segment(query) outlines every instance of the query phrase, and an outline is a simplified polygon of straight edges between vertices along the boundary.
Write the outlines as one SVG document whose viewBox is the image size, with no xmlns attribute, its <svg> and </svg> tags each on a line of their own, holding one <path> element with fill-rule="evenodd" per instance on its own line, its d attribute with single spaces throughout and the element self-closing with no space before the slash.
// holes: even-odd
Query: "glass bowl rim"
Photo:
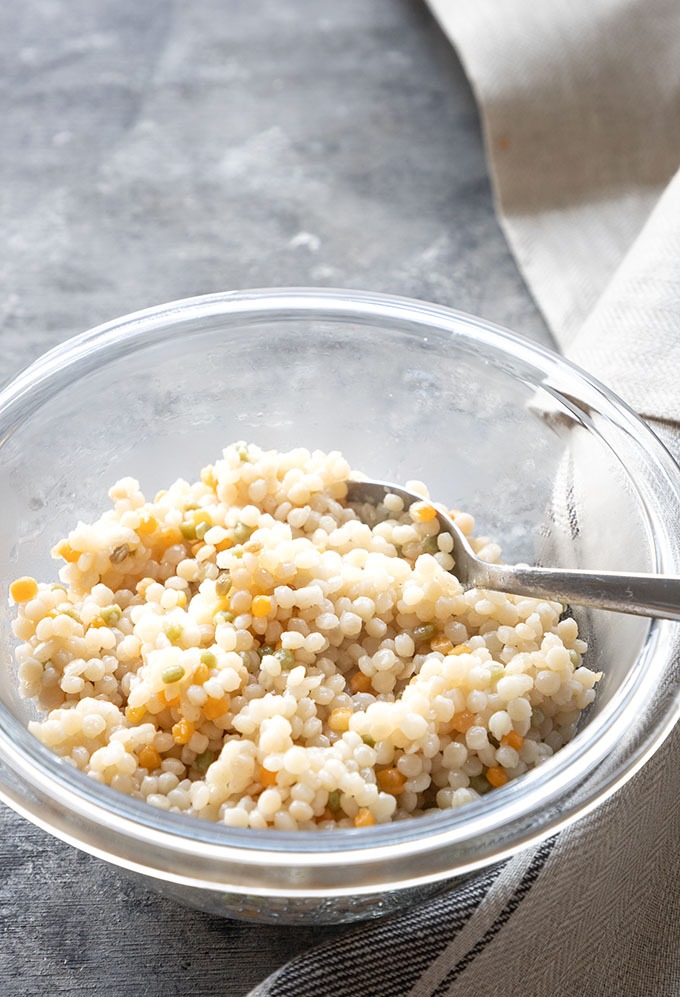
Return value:
<svg viewBox="0 0 680 997">
<path fill-rule="evenodd" d="M 191 853 L 199 846 L 219 859 L 220 854 L 233 853 L 240 861 L 289 863 L 294 855 L 302 866 L 322 863 L 330 851 L 359 862 L 385 857 L 413 855 L 438 844 L 449 845 L 503 825 L 507 816 L 515 816 L 519 799 L 524 817 L 540 804 L 553 800 L 570 784 L 577 760 L 601 761 L 586 736 L 589 726 L 541 767 L 474 805 L 360 831 L 349 829 L 319 832 L 237 829 L 160 811 L 99 784 L 67 766 L 28 732 L 3 706 L 0 712 L 0 758 L 47 794 L 59 787 L 59 800 L 88 820 L 106 825 L 126 838 L 146 840 L 151 832 L 157 844 Z M 435 334 L 454 334 L 466 339 L 480 341 L 497 352 L 525 362 L 546 376 L 569 377 L 597 394 L 601 407 L 597 409 L 638 441 L 648 459 L 668 475 L 678 475 L 678 467 L 661 442 L 633 411 L 604 385 L 563 357 L 496 324 L 442 305 L 379 293 L 328 288 L 266 288 L 201 295 L 146 308 L 99 325 L 49 350 L 0 390 L 0 419 L 27 394 L 74 366 L 77 382 L 79 364 L 92 363 L 124 345 L 140 344 L 145 336 L 177 334 L 177 327 L 201 319 L 270 319 L 282 316 L 351 320 L 381 327 L 390 320 L 412 323 Z M 680 703 L 673 719 L 669 711 L 665 724 L 657 724 L 638 751 L 573 814 L 557 814 L 525 837 L 524 844 L 539 840 L 589 809 L 625 782 L 670 732 L 680 709 Z M 661 659 L 674 625 L 654 620 L 636 670 L 648 671 L 654 658 Z M 662 529 L 657 553 L 661 564 L 679 564 Z M 553 792 L 546 794 L 543 787 L 546 775 L 553 777 Z"/>
</svg>

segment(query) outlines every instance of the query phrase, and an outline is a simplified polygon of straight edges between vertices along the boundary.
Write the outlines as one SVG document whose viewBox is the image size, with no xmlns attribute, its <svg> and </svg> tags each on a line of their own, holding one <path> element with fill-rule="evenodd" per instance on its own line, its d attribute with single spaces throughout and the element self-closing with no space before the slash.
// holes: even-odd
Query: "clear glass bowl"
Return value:
<svg viewBox="0 0 680 997">
<path fill-rule="evenodd" d="M 273 921 L 346 920 L 384 913 L 478 873 L 585 814 L 625 782 L 659 747 L 678 716 L 678 664 L 671 655 L 676 625 L 600 612 L 577 612 L 581 630 L 590 643 L 589 665 L 605 671 L 595 702 L 575 739 L 541 767 L 465 808 L 367 829 L 316 833 L 242 830 L 168 814 L 95 783 L 59 760 L 25 730 L 31 708 L 16 693 L 8 583 L 19 574 L 55 578 L 49 547 L 78 520 L 96 516 L 107 505 L 107 489 L 120 475 L 134 475 L 149 494 L 181 475 L 191 479 L 230 442 L 242 439 L 279 450 L 296 446 L 342 450 L 353 466 L 378 479 L 427 481 L 434 497 L 474 513 L 480 532 L 500 541 L 506 560 L 600 569 L 680 573 L 679 470 L 658 440 L 624 404 L 584 373 L 557 356 L 482 320 L 429 304 L 367 293 L 292 289 L 218 294 L 173 303 L 130 315 L 77 337 L 45 355 L 0 393 L 0 595 L 0 795 L 10 806 L 55 835 L 136 875 L 169 895 L 217 914 Z"/>
</svg>

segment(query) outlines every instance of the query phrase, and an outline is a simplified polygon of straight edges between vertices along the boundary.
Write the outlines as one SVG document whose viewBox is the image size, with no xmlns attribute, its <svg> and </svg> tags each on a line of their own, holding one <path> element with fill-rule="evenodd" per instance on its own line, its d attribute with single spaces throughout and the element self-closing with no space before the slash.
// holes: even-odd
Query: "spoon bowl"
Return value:
<svg viewBox="0 0 680 997">
<path fill-rule="evenodd" d="M 452 553 L 456 576 L 465 590 L 477 588 L 598 608 L 623 613 L 680 621 L 680 576 L 663 576 L 639 573 L 599 572 L 580 570 L 567 570 L 537 566 L 495 564 L 484 561 L 476 555 L 465 536 L 442 507 L 434 505 L 441 531 L 449 534 L 453 541 Z M 369 504 L 377 508 L 389 494 L 400 497 L 407 511 L 414 503 L 423 501 L 422 497 L 400 486 L 387 482 L 364 479 L 348 481 L 347 502 L 354 505 Z"/>
</svg>

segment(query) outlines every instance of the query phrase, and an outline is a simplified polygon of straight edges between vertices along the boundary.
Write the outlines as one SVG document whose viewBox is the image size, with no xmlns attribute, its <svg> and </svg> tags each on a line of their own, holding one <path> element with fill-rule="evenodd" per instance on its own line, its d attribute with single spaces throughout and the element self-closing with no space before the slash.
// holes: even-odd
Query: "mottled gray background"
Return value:
<svg viewBox="0 0 680 997">
<path fill-rule="evenodd" d="M 0 148 L 0 383 L 46 349 L 103 320 L 162 301 L 214 290 L 273 285 L 326 285 L 372 289 L 425 298 L 480 314 L 546 343 L 550 340 L 519 276 L 494 217 L 475 103 L 456 57 L 423 6 L 415 0 L 230 0 L 24 0 L 0 6 L 0 93 L 2 129 Z M 129 884 L 115 869 L 59 843 L 4 808 L 0 808 L 0 993 L 5 997 L 37 995 L 241 995 L 289 957 L 331 934 L 333 929 L 261 927 L 225 921 L 184 909 Z"/>
</svg>

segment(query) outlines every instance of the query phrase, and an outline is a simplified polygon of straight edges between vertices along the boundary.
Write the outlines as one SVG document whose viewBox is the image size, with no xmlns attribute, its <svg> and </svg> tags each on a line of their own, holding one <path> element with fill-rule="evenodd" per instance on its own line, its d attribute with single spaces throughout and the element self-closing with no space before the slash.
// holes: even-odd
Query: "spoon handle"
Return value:
<svg viewBox="0 0 680 997">
<path fill-rule="evenodd" d="M 471 582 L 477 587 L 593 607 L 625 613 L 680 621 L 680 577 L 643 574 L 621 574 L 614 572 L 598 572 L 532 567 L 480 564 Z"/>
</svg>

